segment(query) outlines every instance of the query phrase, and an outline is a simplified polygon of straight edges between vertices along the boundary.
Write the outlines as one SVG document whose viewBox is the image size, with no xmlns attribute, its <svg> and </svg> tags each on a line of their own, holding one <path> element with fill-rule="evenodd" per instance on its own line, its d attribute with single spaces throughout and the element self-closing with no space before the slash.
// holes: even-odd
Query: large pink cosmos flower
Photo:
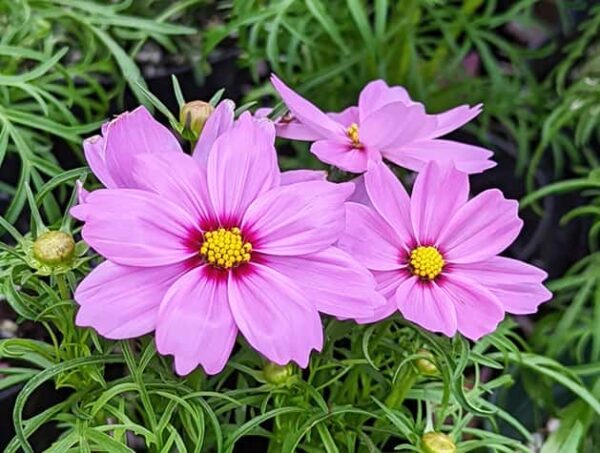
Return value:
<svg viewBox="0 0 600 453">
<path fill-rule="evenodd" d="M 156 330 L 156 345 L 161 354 L 174 354 L 176 371 L 183 376 L 201 364 L 207 373 L 213 374 L 222 370 L 231 352 L 239 330 L 251 346 L 279 365 L 292 361 L 306 367 L 311 349 L 321 350 L 323 338 L 318 311 L 345 318 L 367 318 L 386 301 L 375 289 L 376 283 L 369 271 L 344 252 L 332 246 L 338 239 L 344 226 L 344 202 L 353 190 L 352 183 L 336 184 L 314 179 L 314 173 L 293 173 L 283 184 L 274 149 L 275 132 L 271 123 L 255 120 L 245 113 L 233 126 L 217 137 L 206 157 L 206 164 L 181 152 L 141 152 L 124 161 L 121 168 L 112 167 L 111 178 L 118 170 L 124 188 L 102 189 L 87 194 L 84 203 L 71 209 L 72 215 L 85 222 L 81 232 L 85 241 L 108 260 L 92 271 L 77 288 L 75 298 L 80 305 L 76 321 L 79 326 L 90 326 L 106 337 L 116 339 L 136 337 Z M 139 139 L 141 147 L 160 148 L 161 142 L 175 145 L 163 132 L 148 136 L 134 124 L 122 124 L 121 143 L 111 143 L 114 126 L 108 126 L 106 157 L 110 156 L 111 145 L 123 149 L 137 146 L 132 137 Z"/>
<path fill-rule="evenodd" d="M 346 203 L 346 230 L 338 245 L 371 269 L 378 281 L 378 288 L 389 302 L 367 321 L 383 319 L 398 309 L 405 318 L 429 330 L 451 336 L 458 332 L 473 340 L 493 331 L 507 312 L 518 314 L 534 313 L 541 302 L 549 300 L 551 294 L 541 283 L 548 276 L 542 270 L 514 259 L 497 256 L 511 244 L 519 233 L 523 223 L 518 216 L 518 202 L 504 198 L 498 189 L 487 190 L 468 201 L 469 185 L 467 175 L 450 165 L 442 165 L 432 162 L 418 175 L 410 198 L 400 182 L 386 165 L 379 163 L 372 166 L 363 177 L 369 205 L 350 202 Z"/>
<path fill-rule="evenodd" d="M 324 162 L 354 173 L 361 173 L 367 170 L 369 161 L 378 161 L 385 158 L 401 166 L 418 172 L 430 161 L 446 162 L 453 161 L 458 169 L 468 173 L 479 173 L 496 165 L 490 159 L 492 152 L 484 148 L 439 138 L 467 123 L 481 112 L 481 104 L 474 107 L 463 105 L 437 115 L 426 114 L 423 104 L 413 101 L 402 86 L 389 87 L 382 79 L 371 82 L 361 90 L 357 106 L 350 107 L 339 113 L 325 113 L 293 91 L 273 74 L 271 81 L 292 114 L 277 120 L 277 134 L 284 138 L 313 141 L 311 152 Z"/>
</svg>

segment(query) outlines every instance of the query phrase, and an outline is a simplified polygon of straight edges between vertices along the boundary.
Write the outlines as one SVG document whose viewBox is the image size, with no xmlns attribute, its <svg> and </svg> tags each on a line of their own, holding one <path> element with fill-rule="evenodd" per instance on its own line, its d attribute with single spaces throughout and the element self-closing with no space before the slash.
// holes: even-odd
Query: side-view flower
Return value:
<svg viewBox="0 0 600 453">
<path fill-rule="evenodd" d="M 345 252 L 335 247 L 344 227 L 344 203 L 353 191 L 353 183 L 335 184 L 324 180 L 322 172 L 279 172 L 274 144 L 275 132 L 271 122 L 254 118 L 247 112 L 234 122 L 232 106 L 221 103 L 207 122 L 192 157 L 183 152 L 174 136 L 157 122 L 142 108 L 120 116 L 103 128 L 103 136 L 86 144 L 86 155 L 92 169 L 107 188 L 85 194 L 81 203 L 70 210 L 73 216 L 83 221 L 82 235 L 85 241 L 107 260 L 91 272 L 76 289 L 75 298 L 80 307 L 76 321 L 79 326 L 91 326 L 103 336 L 116 339 L 132 338 L 155 331 L 158 352 L 174 355 L 176 372 L 185 375 L 200 365 L 211 375 L 222 370 L 230 356 L 239 330 L 250 345 L 273 362 L 283 365 L 291 361 L 306 367 L 311 349 L 320 350 L 324 341 L 319 312 L 345 318 L 368 319 L 386 300 L 375 290 L 376 282 L 371 273 Z"/>
<path fill-rule="evenodd" d="M 499 256 L 518 236 L 523 223 L 518 216 L 518 202 L 505 199 L 498 189 L 486 190 L 470 200 L 468 176 L 450 164 L 429 163 L 417 177 L 410 199 L 401 183 L 386 165 L 380 162 L 371 166 L 364 176 L 367 203 L 346 202 L 346 230 L 338 245 L 372 270 L 378 282 L 378 288 L 389 302 L 367 321 L 383 319 L 397 310 L 407 319 L 431 331 L 453 336 L 457 331 L 473 341 L 495 330 L 505 313 L 524 314 L 534 313 L 540 304 L 550 299 L 551 293 L 541 284 L 547 277 L 545 272 L 533 266 L 514 259 Z"/>
<path fill-rule="evenodd" d="M 406 90 L 399 86 L 390 87 L 382 80 L 372 81 L 365 86 L 359 95 L 358 106 L 351 106 L 339 113 L 325 113 L 285 85 L 277 76 L 273 75 L 270 80 L 292 114 L 276 121 L 277 134 L 284 138 L 313 141 L 310 151 L 322 161 L 350 172 L 361 173 L 367 170 L 369 162 L 387 159 L 402 167 L 419 172 L 430 161 L 446 162 L 453 161 L 459 170 L 469 173 L 479 173 L 496 165 L 490 159 L 492 152 L 481 147 L 439 138 L 463 126 L 479 114 L 482 106 L 471 107 L 463 105 L 436 115 L 427 114 L 423 104 L 413 101 Z"/>
</svg>

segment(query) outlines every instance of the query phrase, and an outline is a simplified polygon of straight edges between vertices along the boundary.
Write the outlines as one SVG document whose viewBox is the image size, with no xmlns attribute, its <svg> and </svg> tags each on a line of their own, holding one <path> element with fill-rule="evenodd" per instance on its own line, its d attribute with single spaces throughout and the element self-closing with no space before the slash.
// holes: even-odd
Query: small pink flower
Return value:
<svg viewBox="0 0 600 453">
<path fill-rule="evenodd" d="M 518 202 L 504 198 L 498 189 L 487 190 L 468 201 L 469 185 L 467 175 L 450 165 L 431 162 L 418 174 L 410 200 L 403 186 L 387 166 L 382 163 L 374 164 L 363 177 L 370 205 L 346 202 L 346 230 L 338 245 L 372 270 L 378 282 L 378 288 L 389 301 L 369 321 L 383 319 L 398 309 L 405 318 L 429 330 L 452 336 L 458 331 L 468 338 L 475 340 L 493 331 L 506 313 L 526 314 L 535 312 L 539 304 L 550 299 L 551 294 L 541 283 L 548 276 L 542 270 L 517 260 L 499 256 L 518 236 L 522 223 L 518 216 Z"/>
<path fill-rule="evenodd" d="M 85 222 L 81 232 L 85 241 L 108 260 L 92 271 L 77 288 L 74 299 L 81 305 L 76 321 L 79 326 L 91 326 L 105 337 L 118 339 L 136 337 L 156 330 L 157 349 L 162 354 L 174 354 L 177 373 L 186 375 L 200 364 L 208 374 L 218 373 L 226 365 L 239 330 L 250 345 L 274 362 L 283 365 L 291 361 L 306 367 L 311 349 L 321 350 L 323 339 L 319 311 L 345 318 L 367 318 L 386 301 L 375 289 L 376 283 L 371 273 L 345 252 L 333 246 L 344 228 L 344 203 L 353 190 L 352 183 L 335 184 L 322 180 L 322 173 L 308 172 L 280 173 L 274 147 L 275 132 L 272 123 L 253 119 L 247 112 L 230 128 L 215 139 L 205 159 L 195 159 L 181 152 L 140 153 L 124 161 L 119 173 L 130 188 L 103 189 L 88 193 L 84 204 L 72 208 L 72 215 Z M 124 124 L 123 138 L 122 146 L 137 147 L 130 137 L 140 140 L 140 146 L 154 146 L 158 152 L 162 138 L 171 145 L 171 138 L 144 135 L 139 123 Z"/>
<path fill-rule="evenodd" d="M 369 161 L 378 161 L 385 158 L 401 166 L 418 172 L 430 161 L 446 162 L 453 161 L 459 170 L 469 173 L 479 173 L 496 165 L 490 159 L 492 152 L 484 148 L 439 138 L 467 123 L 481 112 L 481 104 L 474 107 L 463 105 L 437 115 L 428 115 L 422 104 L 412 100 L 405 89 L 399 86 L 390 87 L 381 79 L 366 84 L 359 97 L 358 106 L 352 106 L 339 113 L 325 113 L 293 91 L 273 74 L 271 81 L 293 115 L 278 119 L 276 124 L 278 135 L 285 138 L 313 141 L 311 152 L 324 162 L 354 173 L 361 173 L 367 170 Z"/>
</svg>

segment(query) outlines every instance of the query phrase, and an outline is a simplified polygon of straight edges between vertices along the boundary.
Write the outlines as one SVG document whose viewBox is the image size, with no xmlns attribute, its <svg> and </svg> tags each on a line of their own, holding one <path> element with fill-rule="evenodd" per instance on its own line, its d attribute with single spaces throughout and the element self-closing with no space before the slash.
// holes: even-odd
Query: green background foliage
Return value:
<svg viewBox="0 0 600 453">
<path fill-rule="evenodd" d="M 0 308 L 9 308 L 20 325 L 35 325 L 43 335 L 0 339 L 0 391 L 18 390 L 11 420 L 0 420 L 16 434 L 5 451 L 131 451 L 135 448 L 151 451 L 328 451 L 421 451 L 420 435 L 432 429 L 450 434 L 461 451 L 595 452 L 600 444 L 600 179 L 598 157 L 600 98 L 599 53 L 600 6 L 586 7 L 583 2 L 519 0 L 511 2 L 472 0 L 294 0 L 172 1 L 126 0 L 112 3 L 81 0 L 0 0 L 0 163 L 1 179 Z M 156 109 L 178 133 L 177 114 L 164 105 L 184 98 L 176 78 L 174 93 L 152 94 L 145 79 L 153 78 L 147 50 L 159 49 L 159 70 L 184 66 L 200 86 L 210 77 L 225 81 L 215 62 L 229 52 L 236 56 L 236 81 L 248 87 L 239 103 L 277 102 L 266 79 L 270 69 L 325 109 L 338 110 L 353 103 L 362 85 L 376 77 L 404 86 L 433 113 L 463 103 L 485 103 L 484 114 L 466 128 L 469 139 L 485 144 L 510 165 L 510 179 L 502 172 L 503 189 L 518 185 L 522 211 L 529 227 L 547 226 L 538 252 L 528 254 L 539 265 L 556 269 L 549 284 L 556 297 L 533 318 L 507 318 L 497 331 L 474 344 L 460 338 L 449 339 L 427 333 L 396 316 L 375 325 L 359 325 L 325 318 L 326 343 L 323 352 L 313 355 L 308 370 L 291 369 L 291 377 L 275 384 L 263 370 L 265 362 L 241 340 L 225 372 L 209 378 L 199 369 L 184 380 L 173 374 L 171 360 L 156 354 L 152 338 L 115 342 L 98 337 L 92 330 L 74 328 L 73 288 L 100 260 L 79 241 L 72 264 L 49 272 L 31 258 L 31 242 L 46 229 L 58 229 L 78 236 L 78 226 L 66 213 L 74 202 L 76 180 L 96 186 L 82 158 L 81 141 L 113 113 L 140 102 Z M 284 168 L 319 167 L 304 144 L 282 143 Z M 588 238 L 581 254 L 559 254 L 559 266 L 547 259 L 549 248 L 575 247 L 574 231 Z M 59 402 L 40 407 L 34 402 L 55 389 L 62 389 Z M 40 441 L 34 434 L 50 424 L 58 427 L 59 437 Z M 513 30 L 535 31 L 544 38 L 536 43 Z M 423 373 L 423 360 L 429 358 L 439 372 Z M 476 71 L 464 65 L 474 55 L 478 63 Z M 557 13 L 550 19 L 539 13 L 550 9 Z M 548 206 L 563 206 L 548 215 Z"/>
</svg>

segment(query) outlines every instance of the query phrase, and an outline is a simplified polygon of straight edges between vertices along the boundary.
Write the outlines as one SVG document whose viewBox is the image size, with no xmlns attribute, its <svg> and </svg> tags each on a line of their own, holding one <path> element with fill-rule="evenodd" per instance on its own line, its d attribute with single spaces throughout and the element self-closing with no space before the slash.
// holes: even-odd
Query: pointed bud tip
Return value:
<svg viewBox="0 0 600 453">
<path fill-rule="evenodd" d="M 44 264 L 50 266 L 55 266 L 69 263 L 73 258 L 75 250 L 75 243 L 71 235 L 60 231 L 47 231 L 39 236 L 33 243 L 33 255 L 35 259 Z"/>
</svg>

